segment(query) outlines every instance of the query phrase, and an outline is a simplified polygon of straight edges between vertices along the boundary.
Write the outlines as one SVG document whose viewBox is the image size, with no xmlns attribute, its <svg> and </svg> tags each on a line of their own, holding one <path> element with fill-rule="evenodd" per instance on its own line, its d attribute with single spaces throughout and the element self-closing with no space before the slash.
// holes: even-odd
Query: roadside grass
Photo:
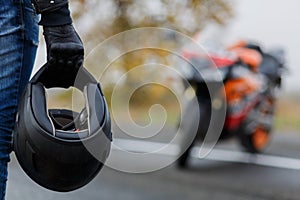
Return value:
<svg viewBox="0 0 300 200">
<path fill-rule="evenodd" d="M 279 98 L 276 107 L 275 118 L 274 122 L 275 130 L 279 130 L 280 132 L 285 131 L 299 131 L 299 135 L 300 133 L 300 97 L 290 96 Z"/>
</svg>

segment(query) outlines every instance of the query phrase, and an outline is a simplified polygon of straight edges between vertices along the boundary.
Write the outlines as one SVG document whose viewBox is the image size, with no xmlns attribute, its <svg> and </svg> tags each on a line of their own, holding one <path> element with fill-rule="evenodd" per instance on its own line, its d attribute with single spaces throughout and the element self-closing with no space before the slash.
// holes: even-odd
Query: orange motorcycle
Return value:
<svg viewBox="0 0 300 200">
<path fill-rule="evenodd" d="M 263 151 L 269 142 L 272 129 L 275 108 L 276 96 L 276 92 L 281 86 L 282 73 L 284 69 L 284 51 L 280 49 L 264 52 L 259 45 L 244 42 L 240 42 L 228 48 L 226 56 L 230 52 L 231 57 L 210 53 L 205 56 L 192 51 L 183 51 L 183 57 L 187 60 L 185 66 L 181 66 L 184 70 L 184 78 L 188 81 L 189 85 L 186 90 L 193 88 L 194 96 L 198 103 L 200 115 L 196 118 L 184 119 L 191 120 L 190 124 L 198 124 L 196 136 L 187 149 L 184 149 L 184 141 L 182 145 L 182 154 L 178 161 L 178 166 L 183 168 L 187 166 L 188 158 L 192 148 L 198 139 L 203 141 L 207 136 L 209 125 L 217 124 L 211 116 L 216 109 L 220 109 L 226 107 L 224 122 L 221 132 L 218 136 L 218 141 L 233 137 L 234 136 L 238 137 L 242 145 L 248 152 L 257 153 Z M 190 113 L 196 110 L 194 105 L 187 104 L 184 112 Z M 188 129 L 183 127 L 181 131 L 184 134 L 191 134 Z M 219 74 L 218 78 L 214 77 L 217 69 Z M 210 85 L 218 85 L 216 87 Z"/>
</svg>

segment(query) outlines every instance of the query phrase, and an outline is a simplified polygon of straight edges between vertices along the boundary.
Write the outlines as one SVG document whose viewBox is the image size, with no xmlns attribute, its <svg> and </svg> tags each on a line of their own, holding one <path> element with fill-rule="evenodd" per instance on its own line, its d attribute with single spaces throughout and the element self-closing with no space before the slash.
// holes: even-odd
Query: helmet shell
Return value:
<svg viewBox="0 0 300 200">
<path fill-rule="evenodd" d="M 43 126 L 37 119 L 33 110 L 32 97 L 35 95 L 32 91 L 32 81 L 27 86 L 20 101 L 13 137 L 14 150 L 17 158 L 22 168 L 30 178 L 40 185 L 48 189 L 61 192 L 68 192 L 82 187 L 91 181 L 98 173 L 102 168 L 110 152 L 111 140 L 111 127 L 109 114 L 105 100 L 104 101 L 105 111 L 99 121 L 99 128 L 93 133 L 86 137 L 81 138 L 80 133 L 73 132 L 78 135 L 77 139 L 60 138 L 54 135 L 46 129 Z M 93 149 L 93 152 L 88 150 Z"/>
</svg>

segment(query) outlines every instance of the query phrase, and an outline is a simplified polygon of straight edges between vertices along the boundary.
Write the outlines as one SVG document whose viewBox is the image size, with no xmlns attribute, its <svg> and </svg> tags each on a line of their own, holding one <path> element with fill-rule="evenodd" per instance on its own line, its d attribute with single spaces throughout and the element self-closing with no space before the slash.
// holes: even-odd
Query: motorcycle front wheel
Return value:
<svg viewBox="0 0 300 200">
<path fill-rule="evenodd" d="M 193 101 L 198 103 L 196 104 L 188 104 L 183 114 L 183 124 L 180 128 L 181 133 L 183 136 L 180 145 L 181 152 L 181 156 L 178 158 L 177 163 L 178 168 L 184 169 L 188 167 L 188 163 L 192 148 L 194 147 L 197 141 L 201 141 L 204 138 L 208 128 L 210 120 L 210 114 L 211 116 L 210 110 L 211 106 L 209 101 L 200 102 L 195 100 Z M 199 111 L 199 113 L 196 112 Z"/>
</svg>

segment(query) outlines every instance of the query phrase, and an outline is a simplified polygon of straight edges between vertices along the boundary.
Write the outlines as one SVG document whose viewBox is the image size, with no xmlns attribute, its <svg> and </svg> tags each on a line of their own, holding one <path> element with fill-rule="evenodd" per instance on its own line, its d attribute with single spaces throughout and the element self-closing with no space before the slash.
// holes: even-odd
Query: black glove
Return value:
<svg viewBox="0 0 300 200">
<path fill-rule="evenodd" d="M 32 4 L 34 7 L 36 13 L 39 14 L 49 12 L 47 13 L 52 12 L 60 9 L 60 8 L 65 6 L 68 5 L 68 0 L 51 0 L 53 1 L 47 0 L 31 0 Z"/>
<path fill-rule="evenodd" d="M 55 66 L 59 69 L 77 69 L 82 66 L 84 57 L 84 48 L 81 40 L 73 26 L 74 25 L 68 24 L 70 25 L 54 26 L 43 26 L 44 31 L 44 35 L 47 47 L 47 60 L 49 64 Z"/>
</svg>

